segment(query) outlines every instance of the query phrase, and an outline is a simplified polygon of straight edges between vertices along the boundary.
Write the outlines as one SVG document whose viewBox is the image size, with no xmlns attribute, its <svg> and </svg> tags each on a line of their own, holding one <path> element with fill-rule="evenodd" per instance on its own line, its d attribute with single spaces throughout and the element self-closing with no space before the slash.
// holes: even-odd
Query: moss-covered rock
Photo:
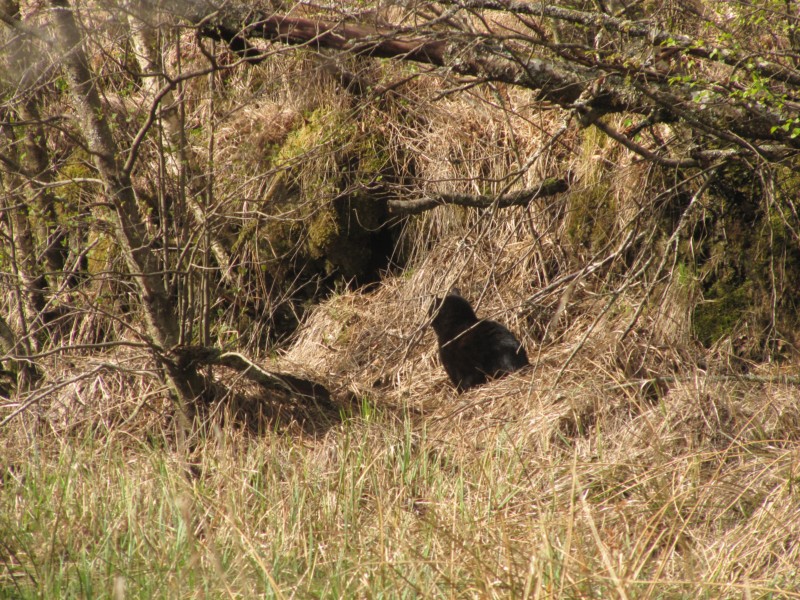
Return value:
<svg viewBox="0 0 800 600">
<path fill-rule="evenodd" d="M 385 232 L 387 216 L 384 183 L 393 177 L 393 171 L 386 140 L 376 127 L 370 129 L 343 112 L 330 109 L 317 109 L 306 116 L 301 125 L 289 134 L 283 144 L 275 149 L 273 163 L 284 179 L 284 192 L 281 199 L 272 198 L 265 211 L 277 218 L 269 223 L 262 233 L 267 239 L 273 255 L 270 262 L 290 260 L 295 267 L 316 268 L 327 274 L 336 272 L 347 278 L 361 278 L 367 276 L 382 248 L 376 241 Z"/>
<path fill-rule="evenodd" d="M 799 327 L 796 298 L 800 295 L 800 245 L 791 225 L 798 222 L 792 207 L 798 191 L 785 184 L 772 198 L 765 197 L 760 182 L 755 181 L 752 172 L 742 167 L 730 167 L 719 176 L 710 190 L 710 208 L 700 225 L 706 233 L 701 241 L 695 236 L 691 245 L 680 248 L 691 252 L 695 259 L 704 300 L 693 310 L 693 330 L 698 340 L 707 347 L 728 336 L 737 338 L 733 348 L 741 356 L 760 360 L 784 348 L 786 341 L 795 344 L 795 332 Z"/>
</svg>

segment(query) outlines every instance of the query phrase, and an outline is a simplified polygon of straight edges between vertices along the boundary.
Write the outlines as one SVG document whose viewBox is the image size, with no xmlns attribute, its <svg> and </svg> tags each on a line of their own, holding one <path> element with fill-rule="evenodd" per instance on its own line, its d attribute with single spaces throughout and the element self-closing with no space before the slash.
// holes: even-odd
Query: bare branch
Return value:
<svg viewBox="0 0 800 600">
<path fill-rule="evenodd" d="M 220 349 L 200 346 L 182 346 L 173 350 L 173 354 L 178 357 L 178 362 L 181 368 L 196 367 L 202 365 L 219 365 L 228 367 L 239 372 L 246 378 L 268 389 L 277 389 L 287 391 L 295 395 L 312 399 L 329 405 L 331 401 L 331 393 L 324 385 L 314 381 L 288 374 L 266 371 L 246 357 L 241 354 L 233 352 L 224 352 Z"/>
<path fill-rule="evenodd" d="M 717 137 L 729 131 L 726 141 L 737 144 L 737 137 L 781 142 L 795 148 L 800 142 L 783 129 L 787 117 L 782 112 L 733 95 L 722 85 L 703 84 L 699 89 L 708 94 L 713 102 L 698 102 L 698 88 L 671 83 L 662 77 L 657 80 L 646 80 L 646 73 L 632 68 L 613 68 L 599 70 L 596 65 L 587 65 L 553 56 L 545 49 L 540 52 L 527 40 L 514 40 L 491 36 L 485 38 L 456 29 L 413 35 L 399 28 L 376 28 L 348 22 L 260 13 L 237 3 L 227 3 L 213 12 L 202 13 L 202 6 L 195 5 L 183 15 L 200 26 L 201 35 L 208 26 L 237 33 L 246 38 L 260 38 L 290 45 L 300 45 L 318 50 L 331 49 L 358 55 L 421 62 L 448 69 L 453 73 L 489 82 L 500 82 L 527 88 L 536 92 L 538 100 L 551 102 L 566 108 L 577 108 L 592 120 L 604 114 L 619 113 L 651 114 L 658 109 L 667 121 L 690 120 L 702 125 L 704 130 Z M 537 5 L 530 13 L 569 19 L 581 24 L 607 21 L 627 33 L 628 22 L 608 16 Z M 511 11 L 524 4 L 488 0 L 460 6 Z M 633 29 L 643 36 L 654 34 L 651 30 Z"/>
<path fill-rule="evenodd" d="M 515 0 L 443 0 L 442 4 L 452 4 L 468 9 L 486 9 L 533 16 L 545 17 L 590 27 L 602 27 L 610 31 L 624 34 L 629 37 L 648 39 L 653 46 L 660 47 L 664 46 L 680 48 L 685 54 L 722 63 L 759 74 L 766 78 L 800 86 L 800 73 L 784 66 L 743 54 L 737 51 L 713 45 L 686 35 L 653 27 L 646 21 L 635 21 L 614 17 L 599 11 L 586 12 L 562 7 L 549 3 L 540 2 L 534 3 Z"/>
<path fill-rule="evenodd" d="M 402 214 L 418 214 L 437 207 L 449 204 L 469 207 L 484 208 L 496 207 L 503 208 L 516 205 L 523 206 L 538 198 L 550 196 L 567 191 L 569 187 L 567 179 L 561 178 L 551 178 L 543 181 L 536 187 L 501 195 L 496 197 L 481 195 L 453 194 L 441 194 L 435 197 L 427 197 L 411 200 L 391 200 L 386 203 L 390 212 Z"/>
</svg>

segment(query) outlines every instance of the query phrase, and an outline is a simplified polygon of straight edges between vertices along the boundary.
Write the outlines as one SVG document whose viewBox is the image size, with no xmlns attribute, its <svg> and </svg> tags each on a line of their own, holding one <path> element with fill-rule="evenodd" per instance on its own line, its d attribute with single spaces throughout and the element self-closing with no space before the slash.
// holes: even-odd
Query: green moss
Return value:
<svg viewBox="0 0 800 600">
<path fill-rule="evenodd" d="M 692 289 L 696 286 L 696 275 L 693 268 L 685 262 L 681 261 L 676 264 L 675 273 L 675 282 L 681 290 L 685 290 L 687 293 L 691 293 Z"/>
<path fill-rule="evenodd" d="M 366 192 L 380 187 L 380 182 L 391 177 L 393 172 L 386 139 L 378 133 L 379 127 L 367 127 L 347 113 L 321 108 L 307 114 L 299 127 L 290 133 L 272 157 L 273 165 L 283 172 L 284 188 L 281 200 L 270 199 L 267 213 L 291 215 L 292 227 L 284 217 L 269 224 L 264 233 L 273 248 L 278 249 L 296 263 L 315 264 L 326 273 L 337 271 L 346 277 L 358 276 L 368 268 L 371 260 L 370 235 L 385 224 L 386 217 L 385 200 L 380 195 Z"/>
<path fill-rule="evenodd" d="M 608 183 L 599 183 L 571 195 L 569 203 L 570 209 L 567 225 L 567 235 L 574 245 L 588 249 L 598 249 L 608 242 L 613 233 L 616 217 L 615 202 Z"/>
<path fill-rule="evenodd" d="M 112 260 L 117 254 L 119 245 L 116 241 L 104 233 L 94 230 L 90 230 L 88 244 L 90 249 L 87 253 L 87 271 L 91 274 L 99 274 L 112 269 Z"/>
<path fill-rule="evenodd" d="M 308 246 L 311 257 L 317 259 L 322 258 L 331 251 L 333 246 L 340 236 L 340 230 L 337 217 L 333 211 L 328 209 L 322 211 L 312 219 L 308 228 Z"/>
<path fill-rule="evenodd" d="M 715 181 L 710 190 L 708 204 L 713 210 L 706 211 L 704 220 L 697 226 L 703 231 L 701 236 L 693 235 L 691 244 L 682 243 L 680 247 L 684 258 L 697 258 L 695 265 L 700 288 L 705 300 L 693 310 L 693 330 L 698 340 L 708 347 L 726 336 L 736 337 L 733 349 L 736 355 L 758 360 L 779 355 L 786 348 L 796 345 L 798 324 L 797 297 L 800 290 L 800 248 L 792 229 L 797 227 L 798 219 L 792 206 L 796 199 L 798 190 L 797 177 L 789 171 L 777 179 L 776 194 L 767 198 L 750 170 L 731 165 Z"/>
<path fill-rule="evenodd" d="M 77 150 L 71 154 L 66 163 L 58 172 L 58 179 L 64 181 L 97 177 L 92 165 L 88 154 L 82 150 Z M 58 189 L 59 196 L 63 198 L 67 204 L 74 206 L 78 205 L 82 200 L 86 200 L 88 195 L 94 195 L 92 189 L 86 190 L 86 183 L 70 183 L 63 186 Z M 91 185 L 96 188 L 94 184 Z"/>
<path fill-rule="evenodd" d="M 706 300 L 695 307 L 692 321 L 694 334 L 701 343 L 707 347 L 727 336 L 731 335 L 751 307 L 752 285 L 748 282 L 738 285 L 727 285 L 722 282 L 717 282 L 711 289 L 707 295 Z"/>
<path fill-rule="evenodd" d="M 612 192 L 608 173 L 604 172 L 603 163 L 596 160 L 597 153 L 609 153 L 602 149 L 609 144 L 608 138 L 595 128 L 591 127 L 583 131 L 583 138 L 581 146 L 582 162 L 587 165 L 593 165 L 582 179 L 582 187 L 571 194 L 569 198 L 569 211 L 567 221 L 567 236 L 574 246 L 591 250 L 604 246 L 612 236 L 616 225 L 616 200 Z"/>
</svg>

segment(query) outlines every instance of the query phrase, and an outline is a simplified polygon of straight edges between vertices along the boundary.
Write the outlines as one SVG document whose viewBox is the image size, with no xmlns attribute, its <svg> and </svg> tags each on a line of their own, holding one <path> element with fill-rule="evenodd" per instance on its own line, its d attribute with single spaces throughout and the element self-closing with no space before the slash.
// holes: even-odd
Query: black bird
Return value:
<svg viewBox="0 0 800 600">
<path fill-rule="evenodd" d="M 479 320 L 468 301 L 455 288 L 443 298 L 436 297 L 429 310 L 429 316 L 433 317 L 431 325 L 436 334 L 439 348 L 439 355 L 446 372 L 459 392 L 484 383 L 490 378 L 496 378 L 517 370 L 529 364 L 525 350 L 515 336 L 503 324 L 490 320 Z"/>
</svg>

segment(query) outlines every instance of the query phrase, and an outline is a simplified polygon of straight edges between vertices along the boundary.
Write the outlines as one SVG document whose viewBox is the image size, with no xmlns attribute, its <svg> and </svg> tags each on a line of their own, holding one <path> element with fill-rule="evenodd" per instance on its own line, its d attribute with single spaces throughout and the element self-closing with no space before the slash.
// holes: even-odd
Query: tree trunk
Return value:
<svg viewBox="0 0 800 600">
<path fill-rule="evenodd" d="M 159 94 L 164 81 L 164 69 L 157 43 L 155 31 L 146 21 L 146 16 L 155 14 L 156 8 L 149 0 L 138 2 L 132 2 L 129 6 L 128 20 L 137 59 L 142 73 L 148 74 L 143 78 L 143 85 L 150 95 L 153 102 L 164 107 L 159 114 L 161 126 L 169 142 L 169 153 L 171 160 L 167 161 L 172 175 L 178 176 L 181 166 L 186 170 L 189 193 L 187 202 L 195 221 L 201 228 L 210 231 L 210 245 L 219 266 L 222 277 L 232 284 L 229 254 L 211 228 L 199 199 L 205 197 L 211 183 L 208 176 L 201 168 L 202 160 L 186 142 L 183 125 L 180 120 L 173 93 L 169 88 L 159 99 Z"/>
<path fill-rule="evenodd" d="M 5 177 L 0 178 L 0 189 L 4 189 L 4 196 L 10 203 L 3 202 L 2 216 L 6 223 L 11 239 L 11 268 L 16 280 L 16 295 L 19 306 L 19 328 L 25 341 L 31 345 L 30 350 L 39 347 L 36 338 L 30 335 L 30 324 L 41 316 L 46 304 L 44 279 L 37 271 L 35 246 L 28 213 L 28 207 L 19 190 L 24 185 L 20 176 L 9 170 Z M 7 142 L 8 154 L 11 160 L 16 163 L 19 159 L 15 150 L 15 138 L 13 128 L 9 126 L 2 126 L 2 133 Z"/>
<path fill-rule="evenodd" d="M 161 269 L 157 257 L 151 249 L 143 219 L 139 215 L 129 174 L 120 169 L 116 161 L 118 150 L 113 140 L 95 84 L 96 78 L 90 71 L 77 24 L 66 0 L 51 0 L 57 34 L 63 54 L 72 97 L 82 123 L 82 130 L 96 166 L 105 184 L 107 197 L 114 209 L 109 216 L 114 228 L 118 244 L 130 272 L 138 287 L 144 313 L 147 332 L 159 360 L 166 369 L 168 380 L 185 414 L 191 417 L 194 413 L 194 404 L 205 392 L 205 383 L 192 364 L 179 366 L 170 356 L 171 351 L 179 342 L 178 318 L 168 296 L 160 273 Z"/>
<path fill-rule="evenodd" d="M 32 64 L 35 53 L 26 42 L 25 36 L 21 35 L 10 44 L 9 50 L 14 68 L 21 76 L 16 93 L 24 96 L 17 109 L 18 115 L 22 121 L 27 123 L 24 140 L 25 156 L 19 161 L 24 170 L 25 183 L 28 188 L 32 206 L 38 214 L 31 224 L 39 243 L 45 246 L 43 255 L 48 273 L 46 280 L 52 289 L 56 288 L 55 277 L 64 269 L 65 253 L 60 245 L 65 233 L 56 230 L 58 219 L 55 207 L 55 196 L 44 186 L 52 180 L 52 173 L 47 155 L 46 138 L 38 109 L 38 97 L 36 76 L 40 71 Z M 19 6 L 17 0 L 0 0 L 0 10 L 4 20 L 18 27 L 22 24 Z"/>
</svg>

